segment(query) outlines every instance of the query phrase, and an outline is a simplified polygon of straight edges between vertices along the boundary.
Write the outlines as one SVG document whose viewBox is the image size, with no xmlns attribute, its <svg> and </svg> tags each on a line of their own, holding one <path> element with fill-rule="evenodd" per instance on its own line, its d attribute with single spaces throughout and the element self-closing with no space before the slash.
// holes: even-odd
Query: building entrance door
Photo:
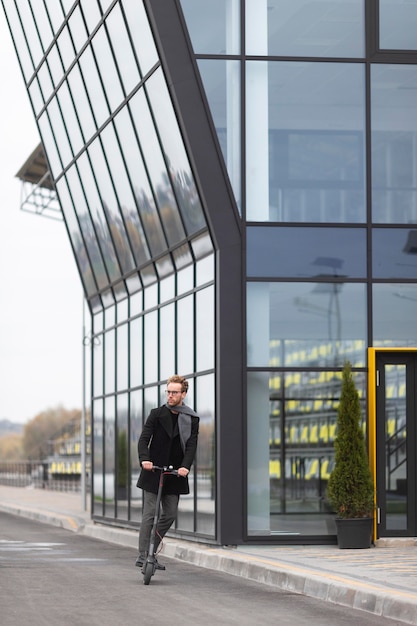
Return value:
<svg viewBox="0 0 417 626">
<path fill-rule="evenodd" d="M 417 425 L 417 351 L 376 351 L 376 477 L 378 514 L 377 537 L 417 536 Z"/>
</svg>

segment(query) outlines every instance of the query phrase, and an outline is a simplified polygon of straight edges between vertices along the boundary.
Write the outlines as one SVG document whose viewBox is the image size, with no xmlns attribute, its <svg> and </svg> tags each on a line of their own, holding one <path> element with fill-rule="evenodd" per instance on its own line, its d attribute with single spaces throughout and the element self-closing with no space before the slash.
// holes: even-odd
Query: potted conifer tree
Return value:
<svg viewBox="0 0 417 626">
<path fill-rule="evenodd" d="M 339 548 L 369 548 L 371 544 L 374 509 L 374 486 L 369 464 L 364 435 L 361 425 L 361 410 L 359 396 L 351 371 L 351 364 L 348 360 L 344 365 L 340 400 L 337 417 L 337 427 L 335 443 L 335 464 L 328 481 L 327 492 L 327 497 L 333 509 L 336 513 L 336 523 Z"/>
</svg>

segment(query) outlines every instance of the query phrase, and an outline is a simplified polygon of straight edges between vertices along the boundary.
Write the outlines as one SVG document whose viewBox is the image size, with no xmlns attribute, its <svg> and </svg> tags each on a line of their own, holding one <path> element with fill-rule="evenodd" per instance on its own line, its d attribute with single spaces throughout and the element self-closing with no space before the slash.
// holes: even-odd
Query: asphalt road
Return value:
<svg viewBox="0 0 417 626">
<path fill-rule="evenodd" d="M 173 559 L 159 557 L 167 568 L 165 572 L 157 572 L 148 587 L 143 584 L 141 572 L 134 565 L 136 555 L 132 549 L 89 538 L 63 529 L 36 522 L 28 519 L 0 513 L 0 626 L 122 626 L 147 623 L 153 626 L 227 626 L 231 625 L 252 626 L 260 624 L 267 626 L 350 626 L 354 623 L 363 626 L 398 626 L 399 622 L 283 591 L 244 579 L 186 564 Z"/>
</svg>

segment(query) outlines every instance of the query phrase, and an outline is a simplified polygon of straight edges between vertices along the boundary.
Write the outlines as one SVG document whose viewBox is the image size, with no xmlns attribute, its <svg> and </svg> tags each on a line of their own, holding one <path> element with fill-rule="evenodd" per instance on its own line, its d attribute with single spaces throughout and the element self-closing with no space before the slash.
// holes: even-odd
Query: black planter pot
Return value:
<svg viewBox="0 0 417 626">
<path fill-rule="evenodd" d="M 370 548 L 372 540 L 373 517 L 367 518 L 336 519 L 336 524 L 339 549 L 357 549 Z"/>
</svg>

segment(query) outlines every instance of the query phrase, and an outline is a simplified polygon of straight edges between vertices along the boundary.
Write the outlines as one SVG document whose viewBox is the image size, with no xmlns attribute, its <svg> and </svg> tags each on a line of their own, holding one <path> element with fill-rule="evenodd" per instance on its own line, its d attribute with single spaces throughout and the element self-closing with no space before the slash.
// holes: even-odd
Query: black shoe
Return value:
<svg viewBox="0 0 417 626">
<path fill-rule="evenodd" d="M 146 555 L 142 555 L 140 554 L 137 558 L 135 562 L 135 566 L 140 567 L 142 567 L 147 558 Z"/>
<path fill-rule="evenodd" d="M 165 569 L 167 568 L 163 565 L 159 563 L 157 559 L 155 559 L 155 569 L 163 571 L 167 570 Z"/>
</svg>

